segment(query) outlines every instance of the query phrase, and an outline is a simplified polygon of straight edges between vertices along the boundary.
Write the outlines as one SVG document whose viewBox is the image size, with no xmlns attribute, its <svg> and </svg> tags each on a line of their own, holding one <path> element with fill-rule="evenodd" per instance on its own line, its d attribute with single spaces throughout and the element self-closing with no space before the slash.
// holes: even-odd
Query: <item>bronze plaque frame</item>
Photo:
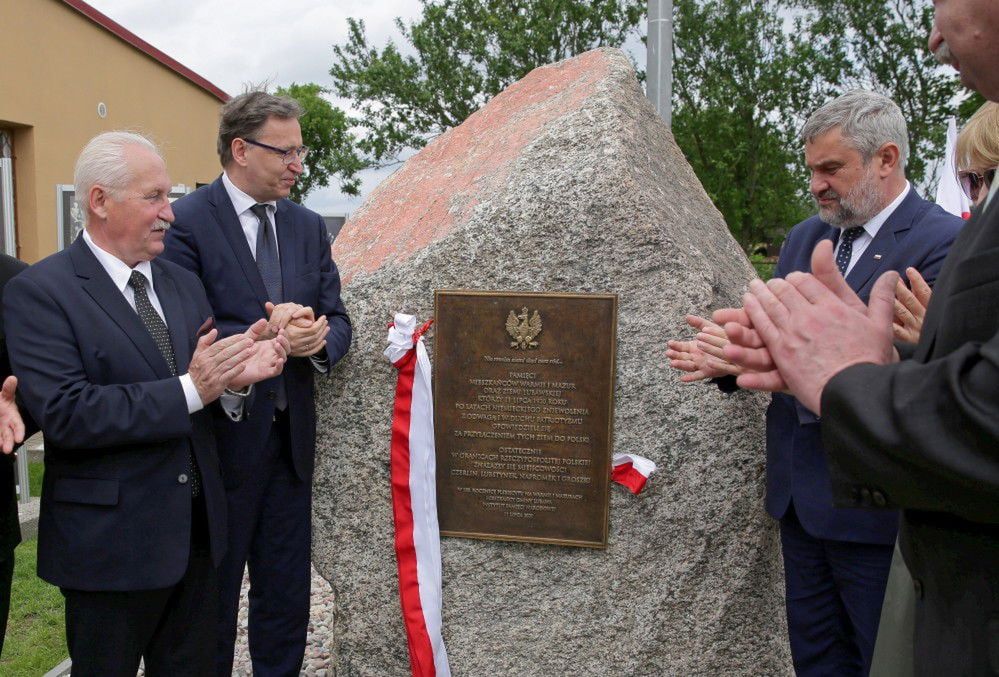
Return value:
<svg viewBox="0 0 999 677">
<path fill-rule="evenodd" d="M 617 294 L 593 294 L 436 290 L 433 369 L 438 511 L 441 535 L 517 541 L 601 548 L 607 545 L 616 358 Z"/>
</svg>

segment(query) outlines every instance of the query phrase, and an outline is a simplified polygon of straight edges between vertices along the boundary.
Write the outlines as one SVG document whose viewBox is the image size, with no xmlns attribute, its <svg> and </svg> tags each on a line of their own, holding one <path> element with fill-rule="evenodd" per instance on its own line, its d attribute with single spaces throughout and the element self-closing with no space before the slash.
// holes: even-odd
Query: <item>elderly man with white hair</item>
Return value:
<svg viewBox="0 0 999 677">
<path fill-rule="evenodd" d="M 212 671 L 216 612 L 216 569 L 225 549 L 225 502 L 209 408 L 227 388 L 240 388 L 281 372 L 289 344 L 284 336 L 257 342 L 267 323 L 262 320 L 244 334 L 217 341 L 209 305 L 198 277 L 171 263 L 157 260 L 173 216 L 168 196 L 171 184 L 162 155 L 149 140 L 131 132 L 107 132 L 96 137 L 80 152 L 75 175 L 76 196 L 86 215 L 86 230 L 66 249 L 34 265 L 6 284 L 3 316 L 11 362 L 25 405 L 45 435 L 45 462 L 38 535 L 38 574 L 60 588 L 65 598 L 67 639 L 74 675 L 135 675 L 142 657 L 149 675 L 206 674 Z"/>
</svg>

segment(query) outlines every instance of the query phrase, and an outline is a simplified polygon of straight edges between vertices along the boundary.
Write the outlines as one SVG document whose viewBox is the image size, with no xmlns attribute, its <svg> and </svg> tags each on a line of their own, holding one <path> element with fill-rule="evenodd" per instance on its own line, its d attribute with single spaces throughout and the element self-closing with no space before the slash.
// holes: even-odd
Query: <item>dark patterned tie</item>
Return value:
<svg viewBox="0 0 999 677">
<path fill-rule="evenodd" d="M 257 203 L 250 208 L 258 220 L 258 229 L 256 241 L 256 263 L 270 301 L 275 304 L 281 304 L 283 295 L 280 263 L 275 238 L 267 213 L 267 205 Z M 283 411 L 287 406 L 287 399 L 286 392 L 283 382 L 283 377 L 279 376 L 275 383 L 275 405 L 277 409 Z"/>
<path fill-rule="evenodd" d="M 258 220 L 258 229 L 256 241 L 256 263 L 268 295 L 270 301 L 275 304 L 281 303 L 283 294 L 281 272 L 276 243 L 267 214 L 267 204 L 256 204 L 250 208 Z"/>
<path fill-rule="evenodd" d="M 159 314 L 152 305 L 147 293 L 145 276 L 137 270 L 133 270 L 128 284 L 133 288 L 136 311 L 164 358 L 172 375 L 177 376 L 176 361 L 167 326 Z M 197 497 L 200 493 L 200 475 L 192 452 L 189 446 L 189 471 L 192 495 Z"/>
<path fill-rule="evenodd" d="M 840 272 L 845 276 L 852 257 L 853 243 L 864 231 L 863 226 L 857 226 L 845 230 L 841 233 L 839 250 L 836 258 L 836 262 Z"/>
</svg>

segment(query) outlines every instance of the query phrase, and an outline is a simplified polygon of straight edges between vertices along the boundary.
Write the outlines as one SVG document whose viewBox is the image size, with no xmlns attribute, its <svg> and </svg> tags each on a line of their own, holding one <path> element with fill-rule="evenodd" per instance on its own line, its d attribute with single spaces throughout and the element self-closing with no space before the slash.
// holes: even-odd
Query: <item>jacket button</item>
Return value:
<svg viewBox="0 0 999 677">
<path fill-rule="evenodd" d="M 870 505 L 871 501 L 871 493 L 869 489 L 864 487 L 859 490 L 859 500 L 862 505 Z"/>
<path fill-rule="evenodd" d="M 913 587 L 915 595 L 917 599 L 922 599 L 924 591 L 922 581 L 919 579 L 913 579 Z"/>
<path fill-rule="evenodd" d="M 276 398 L 276 392 L 272 390 L 267 392 L 267 398 L 270 400 L 275 400 Z"/>
<path fill-rule="evenodd" d="M 188 475 L 183 473 L 178 476 L 178 483 L 182 484 L 186 484 L 188 481 Z"/>
<path fill-rule="evenodd" d="M 875 506 L 880 507 L 884 507 L 888 504 L 886 498 L 882 492 L 876 490 L 872 492 L 872 499 Z"/>
</svg>

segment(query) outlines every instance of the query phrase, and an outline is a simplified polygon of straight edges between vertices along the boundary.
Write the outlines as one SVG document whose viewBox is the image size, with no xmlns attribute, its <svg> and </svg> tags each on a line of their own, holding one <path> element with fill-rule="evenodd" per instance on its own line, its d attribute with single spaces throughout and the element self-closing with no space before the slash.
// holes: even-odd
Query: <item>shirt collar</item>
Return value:
<svg viewBox="0 0 999 677">
<path fill-rule="evenodd" d="M 228 195 L 238 216 L 242 214 L 258 203 L 255 199 L 236 186 L 228 176 L 226 172 L 222 173 L 222 181 Z M 276 201 L 262 202 L 276 210 Z"/>
<path fill-rule="evenodd" d="M 148 288 L 152 289 L 153 285 L 151 265 L 149 261 L 140 261 L 133 269 L 116 256 L 103 249 L 93 241 L 88 231 L 84 228 L 83 233 L 84 241 L 108 274 L 119 291 L 124 292 L 132 275 L 132 271 L 136 270 L 143 274 L 147 281 Z"/>
<path fill-rule="evenodd" d="M 886 207 L 863 226 L 866 233 L 873 239 L 877 234 L 882 226 L 903 201 L 911 189 L 909 181 L 907 180 L 904 188 L 896 198 Z"/>
</svg>

